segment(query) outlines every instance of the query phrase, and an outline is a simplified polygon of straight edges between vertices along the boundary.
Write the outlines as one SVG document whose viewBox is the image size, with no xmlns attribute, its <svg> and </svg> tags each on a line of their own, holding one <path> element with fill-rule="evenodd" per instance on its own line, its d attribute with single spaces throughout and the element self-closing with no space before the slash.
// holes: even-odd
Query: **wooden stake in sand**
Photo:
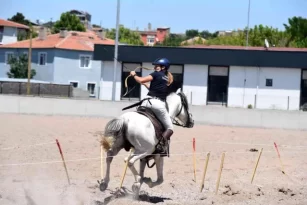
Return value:
<svg viewBox="0 0 307 205">
<path fill-rule="evenodd" d="M 133 148 L 131 148 L 129 154 L 128 158 L 126 162 L 124 170 L 121 181 L 119 189 L 123 188 L 122 187 L 123 182 L 126 174 L 126 172 L 130 158 L 131 154 L 133 150 Z"/>
<path fill-rule="evenodd" d="M 207 153 L 206 163 L 205 164 L 204 171 L 201 183 L 200 191 L 201 193 L 204 187 L 204 184 L 206 172 L 207 171 L 208 163 L 210 155 L 210 151 L 209 153 Z"/>
<path fill-rule="evenodd" d="M 66 174 L 68 181 L 69 186 L 70 185 L 70 181 L 67 169 L 66 165 L 62 151 L 60 144 L 57 138 L 56 141 L 61 157 L 63 162 L 63 163 L 66 173 Z"/>
<path fill-rule="evenodd" d="M 223 167 L 224 160 L 225 156 L 225 152 L 223 152 L 221 160 L 220 168 L 218 178 L 216 185 L 216 190 L 215 194 L 219 193 L 218 192 L 220 181 L 222 171 Z"/>
<path fill-rule="evenodd" d="M 285 174 L 285 172 L 283 164 L 281 160 L 280 154 L 276 143 L 274 141 L 274 145 L 276 149 L 280 162 L 280 163 L 282 167 L 282 173 Z"/>
<path fill-rule="evenodd" d="M 256 170 L 258 166 L 259 162 L 263 149 L 264 148 L 262 148 L 258 156 L 258 157 L 254 170 L 251 181 L 252 184 L 255 174 Z"/>
<path fill-rule="evenodd" d="M 193 138 L 193 163 L 194 167 L 193 165 L 194 169 L 194 182 L 196 182 L 196 162 L 195 149 L 196 151 L 195 144 L 195 138 Z"/>
<path fill-rule="evenodd" d="M 103 157 L 104 153 L 102 145 L 100 146 L 101 156 L 101 179 L 103 179 Z"/>
</svg>

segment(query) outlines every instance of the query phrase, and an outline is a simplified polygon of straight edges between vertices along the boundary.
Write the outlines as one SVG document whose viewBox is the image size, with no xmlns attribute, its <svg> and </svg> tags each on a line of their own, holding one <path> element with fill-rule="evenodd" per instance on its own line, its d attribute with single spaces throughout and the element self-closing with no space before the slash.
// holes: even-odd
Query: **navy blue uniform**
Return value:
<svg viewBox="0 0 307 205">
<path fill-rule="evenodd" d="M 165 100 L 167 96 L 168 92 L 168 85 L 167 87 L 168 81 L 168 77 L 165 73 L 165 71 L 159 71 L 161 72 L 155 71 L 150 74 L 153 78 L 153 79 L 150 83 L 150 85 L 148 95 L 153 97 L 157 97 L 162 99 Z"/>
</svg>

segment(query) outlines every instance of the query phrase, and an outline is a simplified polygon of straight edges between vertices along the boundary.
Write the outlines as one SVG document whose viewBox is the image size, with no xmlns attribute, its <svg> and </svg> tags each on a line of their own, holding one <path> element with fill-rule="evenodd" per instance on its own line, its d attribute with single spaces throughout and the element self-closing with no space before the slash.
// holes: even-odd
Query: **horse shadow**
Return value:
<svg viewBox="0 0 307 205">
<path fill-rule="evenodd" d="M 136 200 L 134 198 L 134 193 L 130 190 L 129 190 L 125 187 L 120 188 L 122 189 L 118 189 L 115 191 L 111 191 L 110 193 L 111 195 L 105 198 L 103 202 L 99 201 L 95 201 L 95 205 L 106 205 L 112 201 L 116 199 L 123 198 L 132 199 Z M 139 198 L 138 197 L 137 201 L 142 201 L 154 204 L 164 202 L 167 200 L 171 200 L 173 199 L 164 197 L 156 196 L 150 196 L 147 192 L 143 191 L 140 191 Z"/>
</svg>

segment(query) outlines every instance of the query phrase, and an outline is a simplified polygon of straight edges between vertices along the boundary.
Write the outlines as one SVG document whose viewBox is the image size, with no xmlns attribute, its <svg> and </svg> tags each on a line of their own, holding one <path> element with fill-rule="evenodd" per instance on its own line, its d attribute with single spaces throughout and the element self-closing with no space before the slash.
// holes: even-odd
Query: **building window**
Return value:
<svg viewBox="0 0 307 205">
<path fill-rule="evenodd" d="M 3 39 L 3 35 L 4 27 L 2 26 L 0 26 L 0 43 L 1 43 Z"/>
<path fill-rule="evenodd" d="M 95 89 L 96 83 L 89 83 L 88 82 L 87 87 L 88 92 L 89 90 L 90 96 L 95 96 Z"/>
<path fill-rule="evenodd" d="M 47 61 L 47 53 L 39 53 L 38 56 L 39 60 L 38 58 L 38 64 L 41 65 L 46 65 L 47 64 L 46 59 Z"/>
<path fill-rule="evenodd" d="M 271 79 L 266 79 L 266 86 L 268 87 L 272 87 L 273 85 L 273 80 Z"/>
<path fill-rule="evenodd" d="M 147 36 L 147 44 L 151 44 L 150 45 L 154 44 L 155 40 L 155 36 Z"/>
<path fill-rule="evenodd" d="M 14 53 L 12 52 L 6 52 L 5 57 L 5 64 L 9 64 L 9 60 L 13 57 L 14 57 Z"/>
<path fill-rule="evenodd" d="M 90 63 L 91 57 L 89 56 L 84 55 L 80 55 L 80 67 L 83 68 L 90 68 Z"/>
<path fill-rule="evenodd" d="M 78 82 L 74 81 L 70 81 L 70 84 L 73 86 L 71 87 L 78 88 Z"/>
</svg>

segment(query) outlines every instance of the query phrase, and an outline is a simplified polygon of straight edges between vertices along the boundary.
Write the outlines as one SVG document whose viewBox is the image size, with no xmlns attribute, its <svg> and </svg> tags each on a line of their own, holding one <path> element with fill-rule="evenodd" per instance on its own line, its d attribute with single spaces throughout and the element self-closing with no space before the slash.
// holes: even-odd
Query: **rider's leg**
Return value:
<svg viewBox="0 0 307 205">
<path fill-rule="evenodd" d="M 173 125 L 170 117 L 168 112 L 166 108 L 165 102 L 162 101 L 157 99 L 150 99 L 150 103 L 145 101 L 144 106 L 150 107 L 156 115 L 163 125 L 165 129 L 165 131 L 162 135 L 165 140 L 169 140 L 173 133 Z"/>
</svg>

